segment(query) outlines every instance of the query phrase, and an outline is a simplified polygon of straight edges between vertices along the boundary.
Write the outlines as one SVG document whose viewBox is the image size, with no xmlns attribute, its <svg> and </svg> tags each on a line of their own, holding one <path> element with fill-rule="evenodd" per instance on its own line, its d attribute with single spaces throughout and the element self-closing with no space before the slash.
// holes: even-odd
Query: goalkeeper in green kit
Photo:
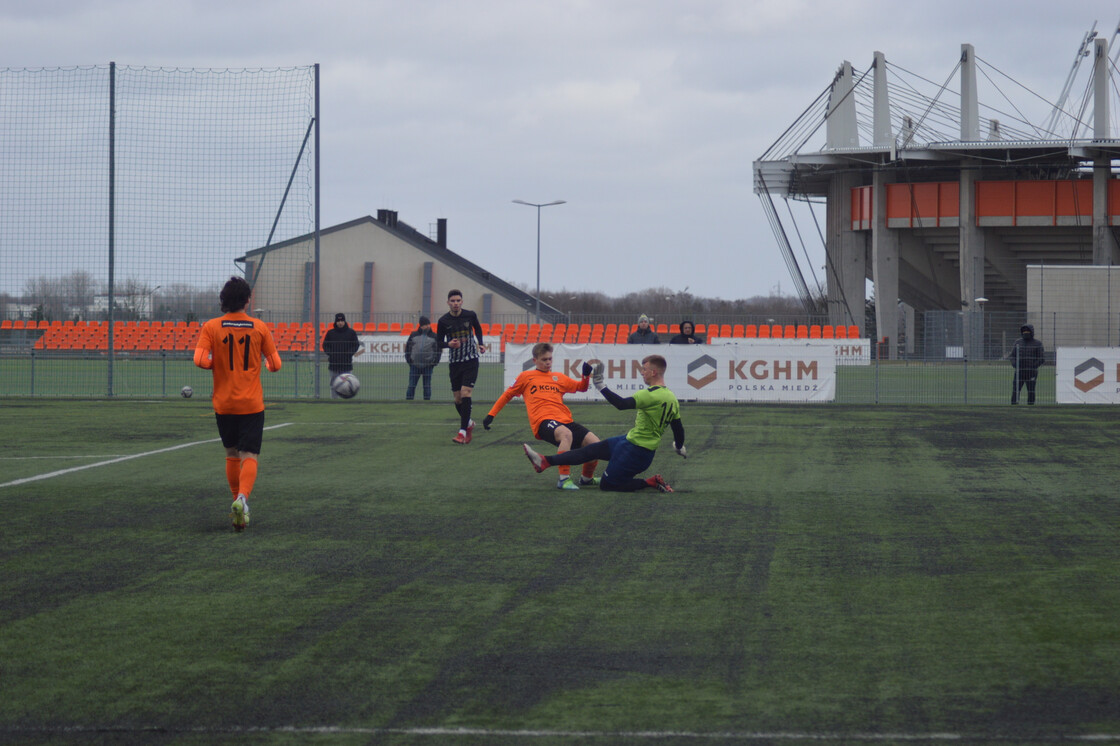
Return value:
<svg viewBox="0 0 1120 746">
<path fill-rule="evenodd" d="M 666 493 L 674 491 L 659 473 L 644 479 L 636 477 L 651 466 L 658 445 L 666 429 L 672 429 L 674 450 L 683 457 L 687 457 L 684 441 L 685 436 L 677 397 L 665 386 L 664 375 L 668 364 L 661 355 L 651 355 L 642 360 L 641 374 L 647 388 L 636 392 L 632 397 L 623 397 L 605 387 L 602 362 L 593 368 L 592 383 L 610 403 L 620 410 L 638 409 L 634 426 L 625 436 L 617 436 L 574 450 L 548 456 L 536 452 L 527 444 L 522 444 L 524 452 L 538 473 L 551 466 L 580 464 L 595 460 L 610 461 L 602 475 L 600 485 L 601 490 L 630 492 L 652 487 Z"/>
</svg>

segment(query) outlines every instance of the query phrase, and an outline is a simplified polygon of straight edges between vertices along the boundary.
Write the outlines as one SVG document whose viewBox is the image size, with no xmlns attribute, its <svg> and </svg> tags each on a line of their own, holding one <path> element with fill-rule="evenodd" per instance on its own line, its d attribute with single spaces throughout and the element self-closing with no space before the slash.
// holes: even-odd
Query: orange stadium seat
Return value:
<svg viewBox="0 0 1120 746">
<path fill-rule="evenodd" d="M 809 330 L 809 338 L 814 339 L 820 339 L 822 334 L 822 329 L 820 325 L 810 325 Z"/>
<path fill-rule="evenodd" d="M 732 336 L 738 338 L 744 338 L 746 334 L 745 330 L 745 326 L 741 324 L 735 324 L 732 328 Z"/>
<path fill-rule="evenodd" d="M 771 325 L 759 325 L 759 338 L 771 338 Z"/>
<path fill-rule="evenodd" d="M 834 339 L 834 327 L 831 325 L 823 325 L 821 330 L 823 339 Z"/>
<path fill-rule="evenodd" d="M 848 339 L 856 339 L 860 338 L 860 334 L 858 325 L 848 325 L 847 329 Z"/>
<path fill-rule="evenodd" d="M 809 338 L 809 329 L 807 325 L 798 325 L 796 328 L 796 337 L 800 339 Z"/>
<path fill-rule="evenodd" d="M 847 339 L 847 327 L 844 325 L 839 325 L 835 327 L 835 338 L 842 339 Z"/>
<path fill-rule="evenodd" d="M 758 329 L 757 325 L 753 324 L 749 324 L 745 326 L 745 338 L 756 338 L 758 335 Z"/>
</svg>

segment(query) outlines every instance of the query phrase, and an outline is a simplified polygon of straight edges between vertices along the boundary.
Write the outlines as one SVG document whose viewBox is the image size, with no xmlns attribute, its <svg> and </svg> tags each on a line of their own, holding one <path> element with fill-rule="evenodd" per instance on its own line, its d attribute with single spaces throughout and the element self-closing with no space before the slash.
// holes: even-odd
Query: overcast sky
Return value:
<svg viewBox="0 0 1120 746">
<path fill-rule="evenodd" d="M 1095 20 L 1106 39 L 1120 20 L 1120 4 L 1110 0 L 942 0 L 932 3 L 901 3 L 896 0 L 396 0 L 238 0 L 165 2 L 161 0 L 0 0 L 0 68 L 107 64 L 213 68 L 321 66 L 322 226 L 326 227 L 389 208 L 425 234 L 437 218 L 448 218 L 450 249 L 508 280 L 532 289 L 536 281 L 536 210 L 510 201 L 568 201 L 542 210 L 542 289 L 599 290 L 614 295 L 656 286 L 724 299 L 793 292 L 794 287 L 752 185 L 751 164 L 828 85 L 842 60 L 866 70 L 876 49 L 892 63 L 939 83 L 950 76 L 964 42 L 975 45 L 977 56 L 1052 102 L 1057 99 L 1083 37 Z M 994 95 L 980 82 L 981 102 Z M 802 264 L 824 262 L 816 253 Z"/>
</svg>

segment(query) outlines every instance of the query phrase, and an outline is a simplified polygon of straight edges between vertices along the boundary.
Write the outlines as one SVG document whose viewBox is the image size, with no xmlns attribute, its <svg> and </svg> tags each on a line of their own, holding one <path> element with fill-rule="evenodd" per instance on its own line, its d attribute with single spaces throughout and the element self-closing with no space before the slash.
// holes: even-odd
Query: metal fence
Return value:
<svg viewBox="0 0 1120 746">
<path fill-rule="evenodd" d="M 887 346 L 872 344 L 870 365 L 840 365 L 835 402 L 851 404 L 996 404 L 1010 403 L 1013 371 L 1008 357 L 1023 320 L 1016 315 L 931 313 L 917 315 L 909 325 L 914 335 L 901 337 L 898 357 L 891 359 L 883 353 Z M 0 397 L 177 397 L 183 386 L 191 386 L 198 396 L 209 396 L 210 373 L 192 366 L 189 340 L 177 349 L 114 351 L 114 382 L 108 393 L 108 350 L 46 350 L 36 347 L 43 329 L 0 329 Z M 1093 329 L 1099 339 L 1088 340 L 1099 346 L 1120 326 L 1120 318 L 1090 320 L 1054 313 L 1035 318 L 1036 335 L 1044 344 L 1047 360 L 1038 377 L 1038 403 L 1055 402 L 1054 355 L 1063 338 L 1079 347 L 1087 342 L 1081 331 L 1063 337 L 1063 329 Z M 329 397 L 313 351 L 320 341 L 309 337 L 307 349 L 283 353 L 284 367 L 279 374 L 264 374 L 265 395 L 274 399 Z M 379 401 L 404 399 L 408 370 L 401 354 L 399 362 L 357 363 L 354 370 L 363 384 L 358 400 Z M 491 401 L 501 394 L 504 381 L 501 364 L 483 364 L 474 398 L 479 401 Z M 442 365 L 435 370 L 433 390 L 436 401 L 450 401 L 446 366 Z M 396 333 L 388 338 L 403 349 L 404 335 Z"/>
</svg>

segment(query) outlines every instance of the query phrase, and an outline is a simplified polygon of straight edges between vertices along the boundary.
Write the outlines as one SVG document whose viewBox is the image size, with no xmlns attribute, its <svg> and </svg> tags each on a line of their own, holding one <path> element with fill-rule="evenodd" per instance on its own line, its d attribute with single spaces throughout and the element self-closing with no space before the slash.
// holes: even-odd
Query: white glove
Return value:
<svg viewBox="0 0 1120 746">
<path fill-rule="evenodd" d="M 592 383 L 596 389 L 601 391 L 605 386 L 605 382 L 604 371 L 605 367 L 603 362 L 598 362 L 593 366 L 592 373 Z"/>
<path fill-rule="evenodd" d="M 687 458 L 687 453 L 685 445 L 679 445 L 674 442 L 673 445 L 674 450 L 683 458 Z"/>
</svg>

